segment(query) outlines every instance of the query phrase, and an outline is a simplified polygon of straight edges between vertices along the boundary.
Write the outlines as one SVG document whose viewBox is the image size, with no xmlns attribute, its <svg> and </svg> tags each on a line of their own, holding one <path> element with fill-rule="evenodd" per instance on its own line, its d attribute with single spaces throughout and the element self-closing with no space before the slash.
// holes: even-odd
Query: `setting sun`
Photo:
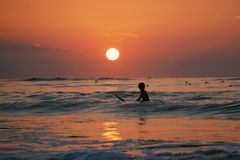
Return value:
<svg viewBox="0 0 240 160">
<path fill-rule="evenodd" d="M 108 159 L 116 160 L 165 159 L 200 159 L 204 160 L 215 159 L 240 159 L 240 23 L 240 0 L 61 0 L 0 0 L 0 153 L 0 159 L 37 159 L 36 154 L 41 160 L 60 159 L 64 160 L 73 159 L 89 160 Z"/>
<path fill-rule="evenodd" d="M 118 59 L 120 54 L 118 50 L 114 48 L 111 48 L 107 50 L 106 55 L 107 59 L 111 61 L 114 61 Z"/>
</svg>

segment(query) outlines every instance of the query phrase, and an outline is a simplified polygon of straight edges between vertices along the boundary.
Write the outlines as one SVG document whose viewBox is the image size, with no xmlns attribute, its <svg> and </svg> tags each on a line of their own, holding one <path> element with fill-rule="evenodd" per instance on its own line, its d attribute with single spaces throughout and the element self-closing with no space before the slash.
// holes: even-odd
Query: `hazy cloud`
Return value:
<svg viewBox="0 0 240 160">
<path fill-rule="evenodd" d="M 127 33 L 121 32 L 123 33 L 115 33 L 111 35 L 115 36 L 113 35 L 120 36 L 133 38 L 137 38 L 141 36 L 140 35 L 131 33 Z"/>
<path fill-rule="evenodd" d="M 203 50 L 196 49 L 196 50 L 179 50 L 178 56 L 164 56 L 172 54 L 169 50 L 156 57 L 157 53 L 151 54 L 147 51 L 141 56 L 128 57 L 129 59 L 123 59 L 121 63 L 113 65 L 113 69 L 108 70 L 109 64 L 104 62 L 103 59 L 99 59 L 99 63 L 87 57 L 83 57 L 81 53 L 74 53 L 58 48 L 53 48 L 34 43 L 30 44 L 26 44 L 15 42 L 8 42 L 0 41 L 0 78 L 18 78 L 60 76 L 82 76 L 79 74 L 96 76 L 96 74 L 100 75 L 109 76 L 109 74 L 115 75 L 115 73 L 120 74 L 120 73 L 124 76 L 130 76 L 135 74 L 144 75 L 152 75 L 168 77 L 173 77 L 180 76 L 178 77 L 191 76 L 240 76 L 240 65 L 239 61 L 240 57 L 240 49 L 238 46 L 232 47 L 214 48 Z M 129 69 L 125 69 L 127 65 Z"/>
<path fill-rule="evenodd" d="M 111 38 L 114 37 L 112 38 L 117 37 L 121 37 L 132 38 L 136 38 L 140 37 L 140 35 L 131 33 L 123 32 L 118 32 L 114 33 L 104 33 L 105 38 L 106 37 L 109 37 Z"/>
<path fill-rule="evenodd" d="M 230 50 L 217 50 L 210 52 L 213 54 L 206 54 L 202 53 L 201 56 L 197 57 L 187 57 L 180 59 L 174 61 L 168 68 L 169 68 L 168 72 L 171 73 L 176 76 L 234 76 L 232 75 L 239 76 L 240 74 L 240 69 L 239 71 L 240 65 L 239 61 L 240 57 L 240 49 L 234 49 Z"/>
<path fill-rule="evenodd" d="M 37 53 L 43 53 L 48 52 L 46 53 L 53 52 L 61 52 L 65 49 L 61 48 L 56 48 L 52 47 L 44 46 L 38 43 L 30 44 L 21 43 L 17 42 L 4 41 L 0 41 L 0 55 L 2 54 L 11 53 L 9 54 L 20 53 L 26 53 L 30 52 L 34 54 Z"/>
<path fill-rule="evenodd" d="M 12 42 L 0 41 L 0 78 L 8 78 L 32 76 L 37 75 L 35 76 L 56 75 L 60 74 L 59 70 L 63 73 L 66 68 L 68 68 L 65 62 L 66 58 L 65 54 L 63 49 L 54 48 L 41 46 L 40 44 L 27 44 L 15 42 Z"/>
<path fill-rule="evenodd" d="M 135 39 L 140 37 L 140 35 L 132 33 L 124 32 L 111 32 L 107 33 L 104 33 L 103 36 L 105 38 L 111 39 L 112 41 L 119 42 L 123 41 L 127 39 Z"/>
</svg>

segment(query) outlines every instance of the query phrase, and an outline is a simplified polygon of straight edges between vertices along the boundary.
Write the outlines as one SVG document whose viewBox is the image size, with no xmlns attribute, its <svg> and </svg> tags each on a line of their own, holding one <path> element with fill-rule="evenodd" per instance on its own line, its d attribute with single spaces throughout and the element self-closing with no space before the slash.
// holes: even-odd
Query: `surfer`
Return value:
<svg viewBox="0 0 240 160">
<path fill-rule="evenodd" d="M 150 101 L 150 100 L 146 91 L 145 90 L 145 84 L 141 82 L 141 83 L 138 84 L 138 87 L 140 91 L 140 95 L 138 99 L 135 101 L 142 101 L 140 102 L 145 101 Z"/>
</svg>

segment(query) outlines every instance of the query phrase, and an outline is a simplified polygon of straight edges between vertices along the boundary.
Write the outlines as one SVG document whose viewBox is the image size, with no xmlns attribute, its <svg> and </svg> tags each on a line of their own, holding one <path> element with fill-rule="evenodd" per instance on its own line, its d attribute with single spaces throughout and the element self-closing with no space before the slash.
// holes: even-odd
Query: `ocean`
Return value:
<svg viewBox="0 0 240 160">
<path fill-rule="evenodd" d="M 208 159 L 229 159 L 240 160 L 240 77 L 204 78 L 150 78 L 40 78 L 18 79 L 0 79 L 0 160 L 7 160 L 122 160 L 129 160 Z M 139 91 L 137 87 L 139 82 L 144 82 L 151 101 L 147 102 L 138 102 Z M 117 96 L 121 97 L 124 101 L 119 100 Z"/>
</svg>

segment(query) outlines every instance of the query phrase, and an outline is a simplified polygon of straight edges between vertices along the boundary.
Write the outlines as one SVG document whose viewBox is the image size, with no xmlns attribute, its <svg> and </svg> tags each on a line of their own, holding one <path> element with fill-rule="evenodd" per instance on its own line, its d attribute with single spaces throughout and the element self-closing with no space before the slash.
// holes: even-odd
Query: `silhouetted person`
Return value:
<svg viewBox="0 0 240 160">
<path fill-rule="evenodd" d="M 145 90 L 145 84 L 144 83 L 140 83 L 139 82 L 138 87 L 140 90 L 140 95 L 138 99 L 135 101 L 142 101 L 140 102 L 145 101 L 150 101 L 150 100 L 146 91 Z"/>
</svg>

